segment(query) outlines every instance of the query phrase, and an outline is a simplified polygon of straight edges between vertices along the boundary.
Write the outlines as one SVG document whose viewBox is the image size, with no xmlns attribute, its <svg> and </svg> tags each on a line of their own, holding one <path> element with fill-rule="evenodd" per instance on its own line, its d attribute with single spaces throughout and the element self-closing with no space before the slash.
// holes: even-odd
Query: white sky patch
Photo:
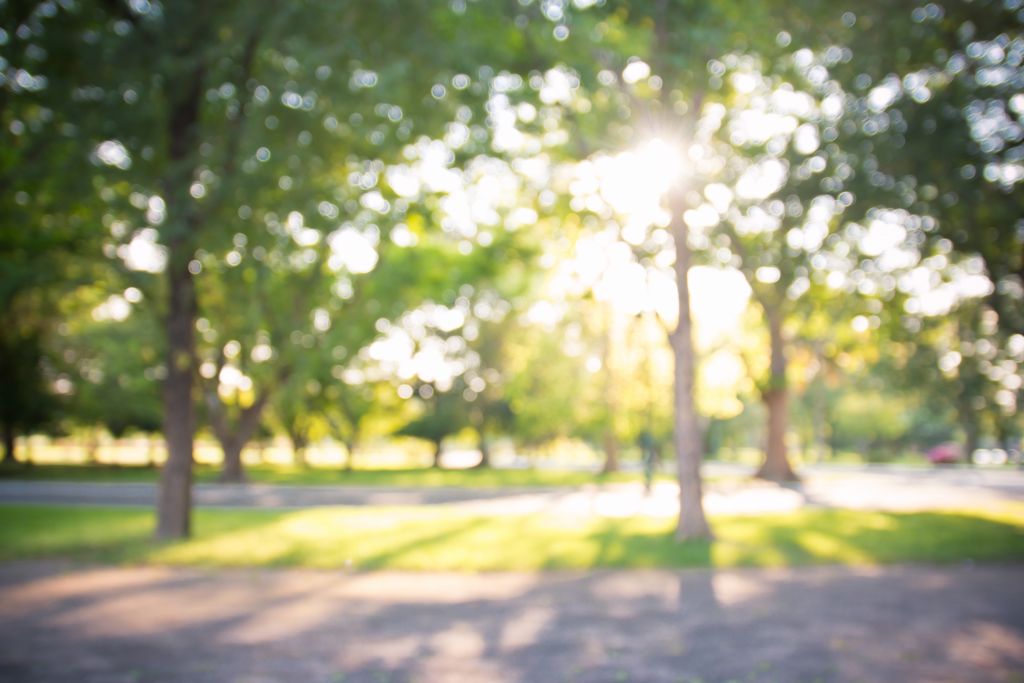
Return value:
<svg viewBox="0 0 1024 683">
<path fill-rule="evenodd" d="M 109 320 L 118 321 L 122 321 L 128 318 L 131 313 L 132 307 L 128 300 L 120 295 L 112 295 L 99 305 L 93 309 L 92 314 L 93 319 L 97 321 L 104 321 Z"/>
<path fill-rule="evenodd" d="M 465 340 L 457 336 L 445 338 L 432 333 L 426 325 L 438 321 L 436 316 L 450 314 L 453 309 L 431 304 L 404 315 L 397 325 L 392 325 L 360 354 L 364 359 L 375 363 L 386 374 L 406 382 L 416 380 L 432 383 L 441 391 L 446 391 L 452 387 L 455 379 L 468 369 L 479 364 L 479 360 L 473 352 L 467 350 Z M 464 319 L 460 312 L 458 321 L 460 326 Z M 441 322 L 453 323 L 452 319 Z"/>
<path fill-rule="evenodd" d="M 925 259 L 924 264 L 914 268 L 900 277 L 898 281 L 900 290 L 910 295 L 905 305 L 906 311 L 912 315 L 937 316 L 946 315 L 963 300 L 980 298 L 990 295 L 993 290 L 993 285 L 989 278 L 984 274 L 983 265 L 979 258 L 971 257 L 958 264 L 942 269 L 933 264 L 929 264 L 930 259 Z"/>
<path fill-rule="evenodd" d="M 414 170 L 408 166 L 403 165 L 401 166 L 389 166 L 386 172 L 386 179 L 388 184 L 395 193 L 400 197 L 411 198 L 415 197 L 420 193 L 421 185 L 420 179 Z"/>
<path fill-rule="evenodd" d="M 94 151 L 95 158 L 106 165 L 125 170 L 131 167 L 131 158 L 127 150 L 122 143 L 116 140 L 108 140 L 99 144 Z"/>
<path fill-rule="evenodd" d="M 622 70 L 622 80 L 628 84 L 634 84 L 649 77 L 651 73 L 650 65 L 640 60 L 633 60 Z"/>
<path fill-rule="evenodd" d="M 117 254 L 129 269 L 154 273 L 160 273 L 165 269 L 167 257 L 165 248 L 157 243 L 158 235 L 157 231 L 151 228 L 147 228 L 138 232 L 127 245 L 123 245 L 117 249 Z"/>
<path fill-rule="evenodd" d="M 527 323 L 551 329 L 560 321 L 563 316 L 563 311 L 551 301 L 542 299 L 532 304 L 525 314 L 524 317 Z"/>
<path fill-rule="evenodd" d="M 777 159 L 768 159 L 752 166 L 743 172 L 736 184 L 736 195 L 742 198 L 755 200 L 764 199 L 775 193 L 783 184 L 787 177 L 787 169 L 785 164 Z"/>
<path fill-rule="evenodd" d="M 804 124 L 799 126 L 794 134 L 793 141 L 794 149 L 801 154 L 806 155 L 813 154 L 818 148 L 820 144 L 820 140 L 817 127 L 811 124 Z"/>
<path fill-rule="evenodd" d="M 860 242 L 860 250 L 866 255 L 872 257 L 878 256 L 903 244 L 907 236 L 907 230 L 900 224 L 879 219 L 875 219 L 870 222 Z"/>
<path fill-rule="evenodd" d="M 544 81 L 540 89 L 539 95 L 542 102 L 546 104 L 570 104 L 576 85 L 576 77 L 563 69 L 554 68 L 547 71 L 544 76 Z"/>
<path fill-rule="evenodd" d="M 867 99 L 868 105 L 874 112 L 882 112 L 894 103 L 900 92 L 901 87 L 899 79 L 892 77 L 869 91 Z"/>
<path fill-rule="evenodd" d="M 373 243 L 357 229 L 350 227 L 346 227 L 331 233 L 328 237 L 328 243 L 332 252 L 329 261 L 329 266 L 334 270 L 338 270 L 343 267 L 351 273 L 356 274 L 362 274 L 370 272 L 374 269 L 378 261 L 378 255 Z"/>
<path fill-rule="evenodd" d="M 731 119 L 729 125 L 729 130 L 735 137 L 735 141 L 741 144 L 746 143 L 763 144 L 775 137 L 791 135 L 798 127 L 798 120 L 794 116 L 751 109 L 747 109 L 740 112 Z"/>
</svg>

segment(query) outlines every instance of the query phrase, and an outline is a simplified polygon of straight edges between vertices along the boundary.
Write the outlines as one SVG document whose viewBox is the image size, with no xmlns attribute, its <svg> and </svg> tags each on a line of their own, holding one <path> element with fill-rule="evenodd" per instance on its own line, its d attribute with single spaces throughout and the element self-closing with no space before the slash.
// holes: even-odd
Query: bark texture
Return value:
<svg viewBox="0 0 1024 683">
<path fill-rule="evenodd" d="M 766 308 L 770 337 L 770 374 L 768 386 L 762 393 L 762 398 L 767 410 L 767 423 L 765 443 L 765 458 L 756 476 L 763 479 L 779 482 L 796 481 L 798 478 L 789 463 L 786 442 L 786 435 L 788 420 L 788 389 L 786 381 L 787 358 L 785 346 L 786 342 L 782 329 L 782 317 L 777 311 Z"/>
<path fill-rule="evenodd" d="M 674 444 L 676 452 L 680 493 L 680 507 L 676 536 L 678 540 L 708 538 L 712 535 L 702 506 L 702 481 L 700 472 L 703 442 L 694 397 L 695 361 L 688 275 L 691 264 L 691 254 L 688 244 L 688 227 L 683 219 L 684 207 L 678 201 L 673 208 L 672 228 L 676 251 L 675 273 L 677 282 L 679 313 L 677 326 L 670 338 L 675 360 L 674 377 Z"/>
<path fill-rule="evenodd" d="M 161 475 L 157 507 L 157 538 L 186 538 L 191 532 L 191 495 L 195 420 L 193 402 L 193 390 L 196 372 L 195 361 L 195 322 L 197 311 L 194 277 L 190 267 L 194 252 L 193 242 L 198 218 L 187 189 L 191 180 L 192 159 L 198 144 L 200 109 L 205 71 L 198 66 L 171 105 L 167 124 L 169 168 L 164 187 L 167 216 L 164 229 L 164 241 L 167 251 L 168 306 L 165 323 L 167 341 L 166 378 L 164 385 L 164 432 L 167 445 L 167 459 Z"/>
</svg>

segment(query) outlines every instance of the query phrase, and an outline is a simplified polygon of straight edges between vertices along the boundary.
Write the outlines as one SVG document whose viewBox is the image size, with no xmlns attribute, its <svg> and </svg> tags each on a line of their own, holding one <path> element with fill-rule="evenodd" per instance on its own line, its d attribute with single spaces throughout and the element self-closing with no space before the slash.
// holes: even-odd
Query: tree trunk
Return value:
<svg viewBox="0 0 1024 683">
<path fill-rule="evenodd" d="M 13 425 L 9 423 L 5 423 L 2 428 L 3 448 L 2 464 L 8 465 L 16 463 L 16 431 Z"/>
<path fill-rule="evenodd" d="M 193 404 L 195 295 L 193 277 L 189 269 L 191 253 L 179 239 L 169 245 L 168 278 L 170 302 L 166 323 L 168 346 L 166 377 L 164 385 L 164 432 L 167 450 L 167 459 L 162 470 L 157 508 L 157 523 L 156 536 L 162 539 L 189 537 L 191 523 L 191 492 L 193 468 L 194 408 Z"/>
<path fill-rule="evenodd" d="M 442 441 L 436 441 L 435 444 L 435 448 L 433 453 L 432 462 L 432 467 L 435 469 L 440 469 L 441 467 L 442 445 Z"/>
<path fill-rule="evenodd" d="M 821 392 L 815 392 L 817 395 L 814 400 L 814 404 L 811 409 L 812 419 L 813 440 L 816 459 L 817 462 L 823 462 L 829 454 L 830 456 L 828 441 L 826 433 L 827 425 L 827 408 L 825 402 L 825 393 L 823 389 Z"/>
<path fill-rule="evenodd" d="M 289 439 L 291 443 L 293 458 L 293 465 L 304 469 L 308 469 L 309 465 L 305 455 L 308 444 L 308 440 L 304 436 L 297 433 L 289 433 Z"/>
<path fill-rule="evenodd" d="M 100 429 L 95 427 L 89 430 L 86 439 L 86 463 L 90 465 L 95 465 L 99 464 L 98 454 L 100 446 Z"/>
<path fill-rule="evenodd" d="M 786 384 L 786 370 L 787 366 L 785 340 L 782 330 L 782 320 L 779 312 L 766 307 L 765 312 L 769 323 L 771 359 L 769 385 L 761 394 L 767 410 L 767 418 L 765 448 L 765 458 L 756 475 L 759 478 L 777 482 L 794 481 L 798 480 L 788 460 L 785 440 L 788 421 L 788 392 Z"/>
<path fill-rule="evenodd" d="M 964 463 L 969 465 L 973 464 L 973 455 L 975 450 L 977 450 L 980 444 L 980 430 L 976 418 L 976 414 L 972 412 L 965 413 L 964 426 L 966 442 L 965 441 Z"/>
<path fill-rule="evenodd" d="M 348 472 L 352 472 L 354 468 L 355 449 L 356 445 L 355 441 L 345 441 L 345 446 L 347 454 L 347 457 L 345 469 Z"/>
<path fill-rule="evenodd" d="M 473 467 L 476 469 L 483 469 L 490 468 L 491 464 L 490 459 L 490 449 L 483 431 L 479 431 L 478 446 L 481 456 L 481 460 Z"/>
<path fill-rule="evenodd" d="M 242 459 L 242 451 L 252 438 L 258 426 L 262 412 L 269 396 L 268 392 L 263 392 L 252 405 L 242 410 L 237 422 L 232 429 L 224 415 L 224 409 L 215 391 L 208 394 L 208 403 L 210 407 L 210 420 L 214 433 L 221 445 L 223 453 L 223 464 L 219 481 L 226 483 L 243 483 L 247 480 Z"/>
<path fill-rule="evenodd" d="M 167 445 L 167 459 L 161 475 L 157 509 L 156 537 L 161 538 L 182 538 L 190 535 L 194 427 L 193 387 L 195 375 L 195 324 L 197 305 L 191 264 L 194 254 L 193 243 L 199 220 L 189 192 L 194 166 L 193 159 L 198 147 L 200 111 L 205 73 L 204 66 L 200 61 L 171 102 L 167 118 L 168 166 L 163 189 L 167 215 L 160 232 L 167 251 L 168 306 L 165 324 L 167 343 L 166 377 L 164 387 L 164 432 Z"/>
<path fill-rule="evenodd" d="M 609 428 L 604 431 L 603 438 L 603 447 L 605 458 L 601 471 L 602 474 L 607 474 L 619 471 L 618 453 L 619 449 L 617 440 L 613 430 Z"/>
<path fill-rule="evenodd" d="M 221 443 L 223 454 L 223 463 L 221 472 L 217 480 L 223 483 L 245 483 L 246 477 L 242 461 L 242 452 L 244 443 L 239 439 L 235 438 Z"/>
<path fill-rule="evenodd" d="M 602 346 L 602 366 L 604 374 L 604 392 L 605 408 L 607 412 L 606 427 L 602 436 L 605 458 L 601 471 L 602 475 L 615 472 L 619 470 L 618 455 L 619 448 L 615 432 L 616 417 L 618 409 L 616 398 L 617 394 L 617 379 L 613 362 L 614 326 L 614 314 L 613 307 L 609 304 L 604 307 L 604 342 Z"/>
<path fill-rule="evenodd" d="M 674 404 L 674 443 L 677 459 L 680 500 L 679 518 L 675 536 L 677 540 L 712 538 L 712 534 L 704 513 L 702 501 L 701 461 L 703 440 L 701 436 L 694 395 L 695 363 L 688 277 L 691 263 L 691 254 L 688 243 L 688 227 L 683 219 L 684 203 L 677 200 L 672 208 L 672 228 L 676 253 L 675 270 L 679 307 L 678 324 L 670 338 L 675 361 L 673 398 Z"/>
</svg>

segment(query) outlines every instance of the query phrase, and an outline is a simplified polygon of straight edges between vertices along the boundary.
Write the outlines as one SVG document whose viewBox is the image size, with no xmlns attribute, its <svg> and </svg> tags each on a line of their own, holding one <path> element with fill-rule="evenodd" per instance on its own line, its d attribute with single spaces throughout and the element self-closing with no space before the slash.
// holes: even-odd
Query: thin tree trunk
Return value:
<svg viewBox="0 0 1024 683">
<path fill-rule="evenodd" d="M 691 254 L 688 243 L 688 227 L 683 219 L 684 205 L 677 197 L 672 212 L 672 228 L 676 252 L 675 270 L 679 307 L 678 324 L 670 338 L 675 361 L 673 398 L 674 404 L 674 443 L 677 459 L 680 500 L 679 518 L 675 536 L 677 540 L 712 538 L 712 534 L 704 513 L 702 501 L 701 461 L 703 440 L 701 436 L 694 395 L 695 373 L 695 361 L 688 278 L 691 262 Z"/>
<path fill-rule="evenodd" d="M 309 464 L 306 458 L 306 449 L 308 444 L 308 440 L 300 434 L 294 433 L 289 435 L 289 439 L 291 443 L 293 458 L 293 465 L 308 470 Z"/>
<path fill-rule="evenodd" d="M 3 446 L 3 451 L 2 464 L 8 465 L 16 463 L 16 431 L 13 425 L 9 423 L 5 423 L 2 428 Z"/>
<path fill-rule="evenodd" d="M 481 460 L 473 467 L 476 469 L 485 469 L 491 467 L 490 454 L 490 449 L 485 435 L 482 429 L 478 431 L 478 448 L 481 455 Z"/>
<path fill-rule="evenodd" d="M 432 458 L 432 467 L 435 469 L 440 469 L 441 467 L 442 445 L 442 441 L 435 442 L 435 447 Z"/>
<path fill-rule="evenodd" d="M 969 465 L 974 463 L 973 458 L 974 451 L 978 449 L 980 442 L 980 431 L 974 413 L 968 413 L 965 419 L 964 426 L 966 439 L 964 457 L 964 462 Z"/>
<path fill-rule="evenodd" d="M 356 445 L 355 441 L 345 441 L 345 446 L 347 454 L 347 457 L 345 469 L 348 472 L 352 472 L 354 468 L 355 449 Z"/>
<path fill-rule="evenodd" d="M 98 454 L 100 446 L 100 432 L 98 427 L 90 428 L 86 440 L 86 462 L 90 465 L 95 465 L 99 464 Z"/>
<path fill-rule="evenodd" d="M 619 471 L 619 457 L 618 459 L 619 445 L 613 429 L 609 428 L 604 431 L 603 438 L 603 449 L 605 456 L 604 462 L 601 471 L 602 474 L 607 474 Z"/>
<path fill-rule="evenodd" d="M 788 422 L 788 391 L 786 383 L 786 370 L 787 366 L 785 340 L 782 330 L 782 319 L 778 311 L 766 308 L 770 335 L 770 375 L 768 388 L 761 393 L 767 410 L 767 423 L 764 460 L 756 475 L 759 478 L 779 482 L 799 480 L 789 463 L 785 439 Z"/>
<path fill-rule="evenodd" d="M 815 458 L 817 462 L 824 461 L 828 454 L 828 443 L 826 433 L 826 429 L 827 419 L 824 390 L 817 392 L 813 392 L 818 395 L 814 397 L 814 404 L 811 409 L 812 419 L 813 441 L 815 453 Z"/>
</svg>

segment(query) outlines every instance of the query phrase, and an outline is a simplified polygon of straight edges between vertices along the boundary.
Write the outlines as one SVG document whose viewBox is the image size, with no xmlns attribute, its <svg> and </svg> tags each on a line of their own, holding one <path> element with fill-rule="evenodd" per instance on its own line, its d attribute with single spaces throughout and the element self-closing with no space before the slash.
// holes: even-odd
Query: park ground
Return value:
<svg viewBox="0 0 1024 683">
<path fill-rule="evenodd" d="M 716 542 L 676 544 L 671 539 L 676 490 L 663 480 L 647 495 L 635 478 L 577 487 L 559 481 L 522 481 L 512 489 L 423 480 L 417 485 L 290 486 L 265 482 L 233 487 L 207 483 L 197 487 L 196 535 L 189 541 L 159 544 L 151 542 L 153 484 L 144 480 L 58 481 L 44 473 L 0 482 L 0 681 L 225 681 L 250 683 L 289 680 L 336 682 L 561 681 L 739 682 L 1024 681 L 1024 473 L 1015 470 L 860 468 L 810 468 L 801 484 L 781 487 L 752 481 L 736 470 L 711 471 L 706 500 L 717 535 Z"/>
</svg>

